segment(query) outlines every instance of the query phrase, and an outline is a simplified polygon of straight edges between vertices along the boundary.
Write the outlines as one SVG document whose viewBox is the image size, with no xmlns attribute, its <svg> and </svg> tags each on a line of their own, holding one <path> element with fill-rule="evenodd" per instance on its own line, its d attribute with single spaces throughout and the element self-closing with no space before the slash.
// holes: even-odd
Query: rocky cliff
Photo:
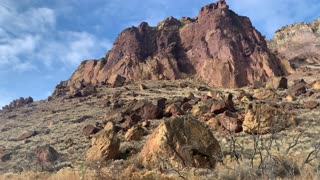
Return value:
<svg viewBox="0 0 320 180">
<path fill-rule="evenodd" d="M 291 25 L 286 26 L 282 28 L 276 32 L 273 38 L 269 43 L 269 47 L 274 50 L 278 51 L 278 53 L 287 59 L 293 61 L 301 61 L 309 63 L 320 63 L 320 17 L 318 19 L 310 23 L 299 23 Z"/>
<path fill-rule="evenodd" d="M 265 81 L 268 77 L 282 75 L 283 71 L 279 64 L 279 60 L 269 51 L 264 37 L 252 25 L 248 17 L 239 16 L 229 8 L 224 0 L 221 0 L 216 3 L 210 4 L 202 8 L 196 18 L 181 18 L 180 20 L 170 17 L 161 22 L 155 27 L 151 27 L 145 22 L 141 23 L 138 27 L 132 27 L 124 30 L 117 38 L 114 43 L 112 48 L 105 57 L 99 60 L 89 60 L 82 63 L 69 80 L 68 85 L 78 81 L 90 82 L 94 84 L 104 82 L 113 75 L 117 74 L 125 77 L 127 81 L 170 79 L 171 80 L 187 77 L 191 77 L 215 87 L 241 87 L 251 84 L 255 81 Z"/>
</svg>

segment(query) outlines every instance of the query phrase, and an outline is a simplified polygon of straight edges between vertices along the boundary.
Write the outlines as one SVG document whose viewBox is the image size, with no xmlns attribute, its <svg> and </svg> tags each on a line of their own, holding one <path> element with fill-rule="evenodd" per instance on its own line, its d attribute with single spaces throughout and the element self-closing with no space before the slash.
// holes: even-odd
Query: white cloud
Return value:
<svg viewBox="0 0 320 180">
<path fill-rule="evenodd" d="M 72 67 L 78 66 L 81 61 L 92 58 L 99 58 L 95 56 L 99 53 L 101 57 L 102 57 L 107 49 L 111 48 L 111 43 L 104 39 L 100 40 L 90 33 L 84 32 L 65 31 L 61 30 L 56 27 L 57 15 L 53 9 L 42 7 L 30 7 L 24 10 L 17 9 L 18 2 L 3 1 L 5 2 L 0 3 L 0 69 L 23 72 L 23 71 L 42 69 L 39 67 L 44 65 L 47 68 L 53 68 L 52 66 L 57 66 L 66 65 Z"/>
</svg>

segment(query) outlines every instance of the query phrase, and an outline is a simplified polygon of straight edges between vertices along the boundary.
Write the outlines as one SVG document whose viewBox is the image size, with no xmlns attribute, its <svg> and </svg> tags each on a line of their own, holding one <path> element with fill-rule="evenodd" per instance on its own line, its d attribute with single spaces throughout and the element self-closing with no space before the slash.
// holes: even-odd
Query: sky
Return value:
<svg viewBox="0 0 320 180">
<path fill-rule="evenodd" d="M 100 58 L 105 56 L 106 52 L 111 49 L 113 41 L 122 30 L 131 26 L 136 26 L 143 22 L 147 22 L 154 27 L 160 21 L 170 16 L 177 18 L 185 16 L 195 17 L 202 6 L 216 1 L 214 0 L 150 0 L 146 1 L 136 0 L 32 0 L 0 0 L 0 108 L 14 99 L 31 96 L 36 100 L 46 99 L 54 91 L 54 87 L 61 81 L 69 78 L 83 60 Z M 285 25 L 297 22 L 309 22 L 316 19 L 320 16 L 320 4 L 318 0 L 227 0 L 230 8 L 238 14 L 248 16 L 256 28 L 270 39 L 275 31 Z"/>
</svg>

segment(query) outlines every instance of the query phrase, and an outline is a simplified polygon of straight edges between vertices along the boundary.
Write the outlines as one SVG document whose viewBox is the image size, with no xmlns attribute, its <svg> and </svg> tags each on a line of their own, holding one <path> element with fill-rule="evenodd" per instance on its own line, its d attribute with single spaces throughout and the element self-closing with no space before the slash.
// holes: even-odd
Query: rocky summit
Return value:
<svg viewBox="0 0 320 180">
<path fill-rule="evenodd" d="M 68 80 L 57 85 L 53 94 L 44 100 L 34 102 L 31 97 L 14 100 L 0 110 L 0 179 L 76 179 L 98 180 L 102 179 L 119 180 L 158 179 L 195 179 L 199 180 L 216 179 L 220 180 L 233 179 L 320 179 L 320 75 L 317 46 L 319 31 L 319 21 L 290 25 L 276 32 L 274 38 L 267 43 L 264 36 L 255 29 L 248 18 L 238 15 L 230 9 L 224 0 L 202 7 L 197 18 L 181 18 L 180 20 L 170 17 L 151 28 L 147 23 L 124 30 L 115 41 L 113 47 L 103 59 L 84 61 Z"/>
<path fill-rule="evenodd" d="M 151 27 L 145 22 L 141 23 L 138 27 L 132 27 L 124 30 L 117 38 L 114 43 L 112 48 L 105 57 L 99 60 L 92 60 L 84 61 L 74 73 L 69 81 L 69 85 L 79 81 L 89 82 L 94 84 L 105 82 L 114 75 L 119 75 L 127 79 L 125 81 L 154 80 L 171 80 L 189 77 L 199 80 L 215 87 L 241 87 L 252 84 L 256 81 L 265 81 L 270 77 L 283 75 L 284 71 L 282 69 L 280 60 L 269 51 L 264 36 L 252 26 L 249 18 L 238 15 L 230 9 L 224 0 L 220 0 L 219 2 L 208 5 L 202 8 L 196 18 L 189 18 L 185 17 L 180 20 L 170 17 L 161 22 L 155 27 Z"/>
<path fill-rule="evenodd" d="M 318 19 L 310 23 L 303 22 L 285 26 L 276 32 L 273 38 L 269 43 L 270 48 L 276 51 L 283 57 L 296 63 L 298 63 L 302 61 L 313 64 L 316 63 L 320 63 L 320 17 Z"/>
</svg>

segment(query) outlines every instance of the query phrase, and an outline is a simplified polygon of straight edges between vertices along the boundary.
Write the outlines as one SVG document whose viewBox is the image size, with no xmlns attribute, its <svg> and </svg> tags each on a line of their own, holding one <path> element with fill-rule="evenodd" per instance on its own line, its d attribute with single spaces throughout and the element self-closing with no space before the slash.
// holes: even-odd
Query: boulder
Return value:
<svg viewBox="0 0 320 180">
<path fill-rule="evenodd" d="M 306 93 L 307 92 L 306 83 L 304 82 L 299 82 L 293 85 L 293 86 L 288 89 L 290 90 L 288 90 L 290 95 L 295 96 L 293 97 L 299 96 Z"/>
<path fill-rule="evenodd" d="M 60 156 L 58 152 L 52 147 L 50 145 L 47 145 L 39 147 L 36 151 L 36 155 L 39 161 L 42 162 L 47 163 L 56 161 L 59 157 Z"/>
<path fill-rule="evenodd" d="M 93 125 L 89 124 L 87 125 L 84 127 L 83 127 L 82 131 L 82 135 L 87 136 L 88 136 L 96 133 L 100 130 Z"/>
<path fill-rule="evenodd" d="M 167 117 L 176 116 L 183 115 L 186 113 L 184 112 L 175 104 L 172 104 L 168 106 L 165 111 L 164 115 Z"/>
<path fill-rule="evenodd" d="M 194 105 L 191 111 L 192 115 L 195 116 L 199 116 L 204 114 L 208 112 L 210 109 L 207 105 L 202 103 L 197 103 L 199 104 Z"/>
<path fill-rule="evenodd" d="M 126 111 L 130 114 L 134 113 L 138 115 L 143 119 L 145 120 L 152 119 L 160 118 L 161 112 L 162 111 L 161 107 L 159 107 L 155 105 L 151 102 L 145 100 L 141 100 L 133 103 L 132 104 Z"/>
<path fill-rule="evenodd" d="M 288 112 L 287 112 L 283 109 L 267 103 L 265 104 L 261 104 L 255 103 L 257 104 L 249 105 L 249 107 L 245 115 L 244 121 L 242 125 L 243 129 L 243 131 L 248 133 L 251 134 L 262 134 L 273 133 L 278 132 L 288 127 L 294 123 L 294 118 L 292 114 Z"/>
<path fill-rule="evenodd" d="M 144 130 L 144 129 L 139 126 L 136 126 L 131 128 L 126 132 L 125 136 L 125 140 L 128 141 L 140 141 L 143 136 Z"/>
<path fill-rule="evenodd" d="M 273 90 L 269 89 L 265 89 L 261 88 L 262 89 L 255 89 L 254 92 L 253 97 L 258 100 L 273 100 L 278 99 L 280 98 L 278 94 Z"/>
<path fill-rule="evenodd" d="M 186 167 L 209 168 L 214 168 L 217 162 L 221 160 L 221 151 L 220 146 L 210 130 L 197 120 L 186 117 L 176 117 L 168 121 L 161 123 L 154 132 L 150 135 L 139 156 L 144 166 L 152 168 L 163 168 Z"/>
<path fill-rule="evenodd" d="M 237 114 L 233 112 L 227 111 L 223 112 L 225 113 L 220 114 L 215 118 L 217 118 L 220 125 L 225 129 L 231 132 L 233 132 L 238 133 L 242 131 L 242 125 L 243 119 Z"/>
<path fill-rule="evenodd" d="M 288 87 L 288 82 L 287 78 L 283 77 L 274 77 L 272 78 L 271 78 L 268 80 L 266 84 L 266 88 L 271 89 L 287 89 Z"/>
<path fill-rule="evenodd" d="M 105 130 L 106 128 L 105 129 L 100 131 L 99 133 L 95 134 L 92 140 L 91 146 L 87 152 L 87 156 L 86 160 L 89 161 L 106 161 L 112 159 L 114 159 L 118 157 L 120 153 L 119 149 L 120 145 L 120 141 L 116 134 L 114 129 Z"/>
<path fill-rule="evenodd" d="M 232 98 L 233 98 L 232 94 L 229 94 L 227 100 L 225 101 L 226 100 L 221 100 L 213 103 L 213 105 L 211 107 L 211 112 L 215 114 L 220 114 L 228 110 L 234 112 L 236 111 Z"/>
</svg>

